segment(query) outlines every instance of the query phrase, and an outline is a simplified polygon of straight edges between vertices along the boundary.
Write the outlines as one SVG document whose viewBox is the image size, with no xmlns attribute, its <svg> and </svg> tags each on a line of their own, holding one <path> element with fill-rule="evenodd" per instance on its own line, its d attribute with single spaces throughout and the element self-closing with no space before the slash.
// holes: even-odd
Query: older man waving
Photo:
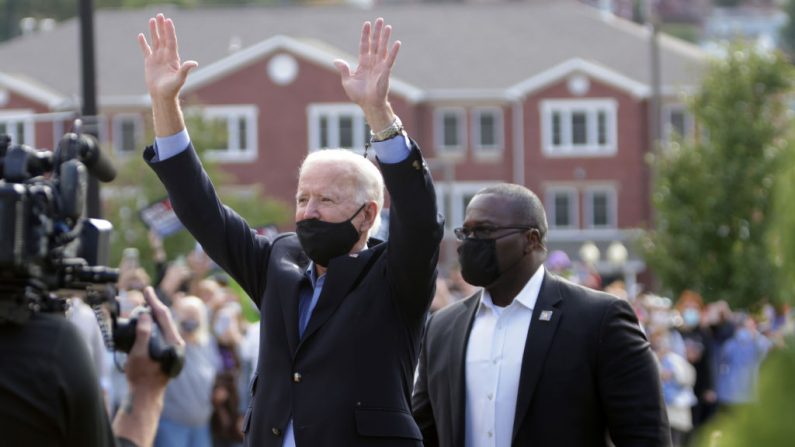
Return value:
<svg viewBox="0 0 795 447">
<path fill-rule="evenodd" d="M 300 170 L 296 198 L 296 232 L 270 239 L 254 234 L 243 219 L 220 202 L 191 145 L 178 103 L 179 92 L 195 62 L 179 60 L 174 22 L 160 15 L 150 20 L 150 42 L 141 34 L 138 38 L 144 56 L 146 83 L 152 98 L 156 143 L 145 150 L 145 157 L 165 185 L 178 216 L 211 257 L 243 286 L 262 312 L 259 370 L 252 384 L 253 402 L 244 419 L 247 446 L 422 446 L 421 435 L 412 418 L 409 404 L 424 317 L 433 294 L 442 228 L 431 178 L 417 146 L 408 138 L 388 102 L 389 78 L 401 43 L 389 44 L 391 29 L 380 19 L 363 25 L 359 50 L 359 63 L 353 72 L 344 61 L 336 61 L 347 96 L 361 107 L 374 134 L 371 139 L 382 171 L 360 156 L 341 150 L 317 151 L 306 158 Z M 368 238 L 382 207 L 384 182 L 391 197 L 390 240 L 383 244 Z"/>
</svg>

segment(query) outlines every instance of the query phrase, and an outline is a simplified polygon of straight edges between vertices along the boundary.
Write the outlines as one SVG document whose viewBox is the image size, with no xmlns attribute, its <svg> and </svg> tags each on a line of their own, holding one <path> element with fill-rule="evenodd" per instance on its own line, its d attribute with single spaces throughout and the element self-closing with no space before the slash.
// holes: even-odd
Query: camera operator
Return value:
<svg viewBox="0 0 795 447">
<path fill-rule="evenodd" d="M 0 323 L 0 431 L 0 444 L 11 446 L 123 446 L 148 446 L 152 444 L 163 405 L 163 398 L 168 378 L 162 371 L 159 364 L 151 359 L 148 350 L 153 321 L 149 314 L 141 312 L 136 327 L 135 342 L 128 356 L 125 366 L 129 392 L 111 427 L 103 401 L 97 377 L 91 365 L 87 349 L 76 328 L 61 315 L 55 313 L 35 312 L 25 324 Z M 180 347 L 184 345 L 168 310 L 157 298 L 152 288 L 148 286 L 143 293 L 166 342 Z"/>
</svg>

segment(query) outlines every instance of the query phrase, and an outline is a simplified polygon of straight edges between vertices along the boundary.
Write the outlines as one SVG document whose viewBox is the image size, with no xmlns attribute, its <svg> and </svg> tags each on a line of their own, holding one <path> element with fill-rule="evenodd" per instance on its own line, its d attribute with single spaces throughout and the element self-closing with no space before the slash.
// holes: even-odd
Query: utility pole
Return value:
<svg viewBox="0 0 795 447">
<path fill-rule="evenodd" d="M 82 96 L 83 100 L 81 113 L 83 124 L 82 132 L 97 137 L 99 133 L 98 130 L 96 90 L 93 12 L 93 0 L 79 0 L 80 38 L 82 82 Z M 91 218 L 101 218 L 101 207 L 98 181 L 93 176 L 89 176 L 87 199 L 87 216 Z"/>
<path fill-rule="evenodd" d="M 659 39 L 659 33 L 660 21 L 654 4 L 656 0 L 647 0 L 647 21 L 649 25 L 651 33 L 650 38 L 650 51 L 651 91 L 649 121 L 649 140 L 650 150 L 656 153 L 661 141 L 661 69 Z"/>
</svg>

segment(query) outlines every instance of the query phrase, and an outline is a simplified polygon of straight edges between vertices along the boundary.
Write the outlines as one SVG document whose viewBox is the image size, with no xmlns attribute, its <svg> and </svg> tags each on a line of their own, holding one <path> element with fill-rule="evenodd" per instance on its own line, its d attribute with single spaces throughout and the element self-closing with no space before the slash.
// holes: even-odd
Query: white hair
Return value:
<svg viewBox="0 0 795 447">
<path fill-rule="evenodd" d="M 198 316 L 199 325 L 195 334 L 197 340 L 200 345 L 206 345 L 209 341 L 210 336 L 209 331 L 208 314 L 209 312 L 207 307 L 203 301 L 198 297 L 190 295 L 177 299 L 173 306 L 180 308 L 180 311 L 184 312 L 189 309 L 192 309 Z"/>
<path fill-rule="evenodd" d="M 368 236 L 377 232 L 381 222 L 380 214 L 384 204 L 384 182 L 382 174 L 376 166 L 366 158 L 346 149 L 325 149 L 310 153 L 303 161 L 299 170 L 299 178 L 308 166 L 317 163 L 333 163 L 337 165 L 346 167 L 350 176 L 356 183 L 354 200 L 361 204 L 372 201 L 376 202 L 377 207 L 376 214 L 373 224 L 368 231 Z"/>
</svg>

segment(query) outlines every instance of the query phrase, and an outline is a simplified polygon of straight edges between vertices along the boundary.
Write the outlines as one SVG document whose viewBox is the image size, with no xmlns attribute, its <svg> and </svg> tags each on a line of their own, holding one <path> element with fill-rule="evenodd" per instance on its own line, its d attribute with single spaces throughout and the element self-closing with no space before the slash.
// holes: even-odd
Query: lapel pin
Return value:
<svg viewBox="0 0 795 447">
<path fill-rule="evenodd" d="M 542 321 L 551 321 L 552 315 L 553 315 L 553 311 L 549 310 L 545 310 L 540 313 L 539 320 Z"/>
</svg>

